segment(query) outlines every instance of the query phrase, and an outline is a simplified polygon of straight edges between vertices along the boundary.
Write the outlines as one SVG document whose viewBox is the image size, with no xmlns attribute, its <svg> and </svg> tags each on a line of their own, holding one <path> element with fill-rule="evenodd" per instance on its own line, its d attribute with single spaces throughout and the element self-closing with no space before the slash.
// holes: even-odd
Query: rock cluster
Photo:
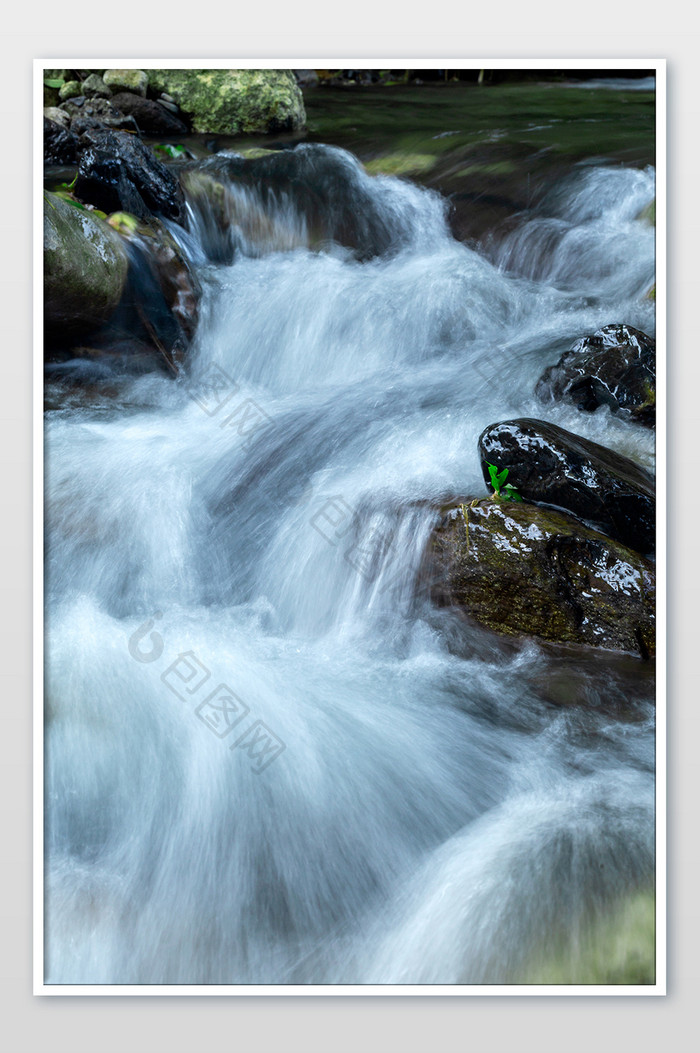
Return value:
<svg viewBox="0 0 700 1053">
<path fill-rule="evenodd" d="M 647 659 L 655 654 L 654 613 L 655 481 L 650 473 L 632 460 L 587 439 L 542 420 L 523 418 L 493 423 L 482 432 L 478 446 L 484 481 L 494 491 L 490 498 L 467 497 L 442 512 L 426 556 L 431 593 L 437 604 L 452 606 L 480 624 L 499 633 L 626 652 Z M 583 412 L 604 405 L 633 422 L 653 427 L 654 340 L 628 325 L 610 325 L 580 340 L 540 380 L 537 390 L 542 397 L 573 400 Z"/>
<path fill-rule="evenodd" d="M 195 331 L 201 290 L 183 255 L 162 221 L 185 222 L 180 165 L 164 163 L 163 157 L 188 155 L 184 146 L 148 146 L 141 136 L 177 138 L 190 133 L 249 134 L 301 130 L 306 122 L 301 92 L 290 70 L 109 70 L 45 70 L 44 165 L 77 168 L 74 179 L 56 193 L 46 193 L 45 246 L 46 299 L 45 322 L 46 359 L 50 363 L 70 361 L 75 357 L 104 358 L 126 370 L 159 367 L 173 373 Z"/>
</svg>

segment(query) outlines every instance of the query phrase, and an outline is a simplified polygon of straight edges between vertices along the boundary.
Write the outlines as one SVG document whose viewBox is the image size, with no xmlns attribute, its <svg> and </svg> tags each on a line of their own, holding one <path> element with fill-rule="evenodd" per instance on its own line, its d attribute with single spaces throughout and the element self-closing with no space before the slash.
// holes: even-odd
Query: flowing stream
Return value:
<svg viewBox="0 0 700 1053">
<path fill-rule="evenodd" d="M 548 419 L 654 467 L 653 434 L 610 416 L 539 404 L 532 393 L 538 377 L 574 340 L 609 322 L 626 322 L 653 334 L 654 230 L 636 218 L 654 197 L 654 169 L 596 163 L 575 166 L 499 238 L 472 246 L 453 238 L 443 196 L 406 180 L 367 174 L 350 152 L 312 143 L 295 149 L 305 170 L 327 174 L 334 193 L 311 213 L 292 188 L 271 195 L 232 185 L 236 222 L 222 242 L 200 201 L 190 205 L 189 230 L 176 232 L 205 288 L 198 332 L 181 375 L 120 379 L 116 392 L 68 401 L 47 414 L 46 850 L 47 982 L 120 984 L 527 983 L 546 956 L 562 952 L 574 972 L 584 934 L 636 891 L 654 886 L 654 703 L 650 675 L 639 661 L 496 639 L 433 607 L 421 588 L 421 560 L 440 505 L 455 497 L 485 494 L 475 443 L 484 426 L 515 415 Z M 339 245 L 338 208 L 354 219 L 363 252 Z M 586 705 L 553 705 L 556 691 Z"/>
</svg>

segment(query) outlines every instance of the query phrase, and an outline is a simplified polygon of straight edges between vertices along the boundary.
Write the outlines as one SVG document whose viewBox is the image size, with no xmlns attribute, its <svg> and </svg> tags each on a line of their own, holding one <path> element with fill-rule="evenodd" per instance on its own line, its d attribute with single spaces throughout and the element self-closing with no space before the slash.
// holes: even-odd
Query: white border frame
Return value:
<svg viewBox="0 0 700 1053">
<path fill-rule="evenodd" d="M 666 152 L 666 59 L 485 59 L 467 62 L 453 58 L 288 58 L 293 68 L 364 69 L 393 68 L 426 69 L 601 69 L 654 69 L 656 76 L 656 332 L 657 378 L 656 465 L 657 609 L 655 781 L 656 854 L 656 983 L 652 985 L 334 985 L 157 985 L 57 985 L 44 983 L 44 531 L 43 208 L 43 69 L 48 68 L 174 68 L 218 69 L 283 68 L 284 59 L 104 59 L 53 57 L 34 59 L 33 162 L 33 524 L 33 994 L 41 996 L 310 996 L 511 996 L 666 996 L 667 956 L 667 874 L 666 870 L 667 738 L 667 417 Z"/>
</svg>

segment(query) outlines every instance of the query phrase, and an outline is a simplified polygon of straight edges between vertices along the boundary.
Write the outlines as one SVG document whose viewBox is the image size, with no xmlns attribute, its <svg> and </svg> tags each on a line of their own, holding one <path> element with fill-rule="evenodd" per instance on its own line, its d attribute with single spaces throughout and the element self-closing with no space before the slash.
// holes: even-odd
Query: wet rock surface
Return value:
<svg viewBox="0 0 700 1053">
<path fill-rule="evenodd" d="M 106 212 L 124 211 L 144 220 L 153 213 L 177 220 L 180 218 L 184 203 L 183 193 L 176 175 L 156 158 L 151 150 L 136 137 L 125 132 L 106 129 L 92 129 L 81 136 L 78 172 L 75 190 L 76 196 Z"/>
<path fill-rule="evenodd" d="M 348 155 L 332 148 L 303 144 L 293 149 L 267 151 L 263 156 L 248 158 L 239 155 L 214 157 L 193 169 L 231 186 L 248 187 L 254 190 L 264 213 L 271 218 L 285 200 L 292 202 L 295 213 L 305 220 L 309 247 L 318 247 L 331 240 L 352 250 L 362 261 L 401 248 L 403 234 L 381 208 L 361 167 Z"/>
<path fill-rule="evenodd" d="M 501 634 L 536 637 L 554 642 L 582 644 L 649 657 L 655 652 L 654 620 L 655 580 L 653 565 L 640 555 L 563 514 L 529 504 L 465 498 L 464 503 L 448 510 L 435 530 L 427 556 L 428 576 L 433 600 L 443 606 L 453 606 L 483 626 Z"/>
<path fill-rule="evenodd" d="M 119 303 L 125 285 L 128 266 L 127 257 L 119 237 L 106 223 L 48 192 L 45 196 L 44 221 L 44 314 L 47 343 L 52 345 L 94 330 L 110 318 Z"/>
<path fill-rule="evenodd" d="M 44 116 L 44 153 L 45 163 L 56 166 L 73 164 L 77 161 L 78 139 L 65 127 Z"/>
<path fill-rule="evenodd" d="M 653 477 L 633 461 L 602 446 L 544 421 L 521 418 L 490 425 L 479 438 L 479 453 L 485 481 L 490 486 L 488 463 L 496 465 L 499 470 L 508 469 L 507 481 L 527 500 L 566 510 L 617 540 L 642 553 L 652 553 L 655 543 L 655 485 Z"/>
<path fill-rule="evenodd" d="M 130 264 L 129 277 L 119 310 L 122 328 L 146 343 L 152 343 L 172 372 L 177 372 L 177 367 L 195 332 L 202 290 L 200 284 L 175 240 L 162 223 L 153 217 L 148 223 L 137 223 L 132 216 L 115 214 L 108 221 L 118 231 L 127 245 Z"/>
<path fill-rule="evenodd" d="M 625 324 L 613 324 L 602 328 L 592 335 L 582 338 L 553 365 L 545 371 L 536 386 L 536 395 L 544 401 L 568 401 L 584 411 L 591 412 L 602 406 L 609 406 L 613 412 L 622 414 L 639 423 L 652 428 L 655 423 L 655 340 L 641 331 Z"/>
</svg>

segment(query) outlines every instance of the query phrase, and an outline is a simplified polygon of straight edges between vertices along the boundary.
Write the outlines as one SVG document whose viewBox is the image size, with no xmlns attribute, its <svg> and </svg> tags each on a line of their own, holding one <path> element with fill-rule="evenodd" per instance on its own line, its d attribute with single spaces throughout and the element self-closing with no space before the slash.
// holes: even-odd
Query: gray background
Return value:
<svg viewBox="0 0 700 1053">
<path fill-rule="evenodd" d="M 680 1053 L 696 1049 L 700 994 L 698 852 L 700 702 L 696 651 L 698 561 L 692 543 L 700 512 L 697 430 L 700 420 L 700 348 L 694 319 L 699 312 L 698 39 L 691 5 L 671 0 L 652 8 L 594 0 L 584 5 L 500 2 L 482 13 L 469 4 L 422 5 L 417 15 L 407 5 L 361 0 L 260 6 L 250 15 L 243 5 L 171 2 L 155 10 L 128 0 L 107 10 L 93 6 L 18 4 L 4 13 L 0 90 L 3 136 L 1 171 L 2 410 L 0 427 L 2 563 L 0 750 L 0 913 L 0 1005 L 4 1046 L 14 1053 L 168 1050 L 335 1051 L 451 1050 L 598 1053 L 668 1049 Z M 281 57 L 280 65 L 307 65 L 288 56 L 328 60 L 332 56 L 451 58 L 460 65 L 474 58 L 666 58 L 668 62 L 668 252 L 669 445 L 668 936 L 668 997 L 339 998 L 32 997 L 31 975 L 32 930 L 31 631 L 31 91 L 33 58 L 229 58 Z"/>
</svg>

